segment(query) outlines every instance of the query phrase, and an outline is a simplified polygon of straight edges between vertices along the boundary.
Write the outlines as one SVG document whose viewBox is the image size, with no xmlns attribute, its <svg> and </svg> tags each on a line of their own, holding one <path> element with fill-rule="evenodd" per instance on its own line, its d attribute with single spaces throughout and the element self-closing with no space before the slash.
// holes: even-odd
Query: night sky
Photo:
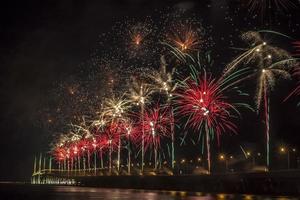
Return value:
<svg viewBox="0 0 300 200">
<path fill-rule="evenodd" d="M 164 1 L 160 0 L 117 0 L 81 1 L 75 0 L 47 1 L 36 1 L 10 1 L 0 6 L 0 63 L 1 69 L 0 78 L 0 114 L 0 180 L 28 180 L 32 172 L 34 155 L 41 151 L 49 151 L 49 144 L 52 138 L 50 131 L 39 123 L 37 119 L 44 102 L 53 97 L 51 92 L 54 84 L 67 78 L 78 71 L 79 66 L 88 62 L 99 43 L 99 35 L 111 31 L 113 26 L 127 18 L 144 18 L 148 16 L 157 16 L 159 12 L 170 12 L 179 8 L 185 9 L 203 20 L 203 26 L 209 26 L 214 43 L 213 50 L 217 64 L 224 67 L 236 54 L 230 47 L 239 47 L 241 43 L 239 36 L 242 32 L 250 30 L 270 29 L 287 34 L 291 37 L 300 40 L 300 10 L 292 7 L 281 12 L 268 11 L 263 16 L 259 10 L 249 11 L 247 5 L 241 5 L 239 0 Z M 282 104 L 282 99 L 287 95 L 294 85 L 293 80 L 280 84 L 271 97 L 272 126 L 271 130 L 275 143 L 289 144 L 300 149 L 300 109 L 295 106 L 300 99 L 295 97 Z M 232 141 L 238 141 L 244 144 L 261 143 L 264 136 L 255 113 L 246 111 L 239 123 L 240 131 L 239 136 L 225 137 L 221 150 L 230 149 Z M 296 52 L 292 45 L 293 40 L 268 38 L 291 52 Z"/>
</svg>

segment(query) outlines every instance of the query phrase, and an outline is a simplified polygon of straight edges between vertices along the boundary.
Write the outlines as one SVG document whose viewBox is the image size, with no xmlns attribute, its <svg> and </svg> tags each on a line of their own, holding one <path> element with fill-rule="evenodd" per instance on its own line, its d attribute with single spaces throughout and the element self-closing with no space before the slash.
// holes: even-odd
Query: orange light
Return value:
<svg viewBox="0 0 300 200">
<path fill-rule="evenodd" d="M 142 38 L 140 34 L 138 34 L 134 36 L 133 41 L 135 44 L 136 45 L 140 45 L 140 44 L 142 40 Z"/>
<path fill-rule="evenodd" d="M 219 157 L 220 160 L 224 160 L 225 159 L 225 155 L 223 154 L 222 153 Z"/>
</svg>

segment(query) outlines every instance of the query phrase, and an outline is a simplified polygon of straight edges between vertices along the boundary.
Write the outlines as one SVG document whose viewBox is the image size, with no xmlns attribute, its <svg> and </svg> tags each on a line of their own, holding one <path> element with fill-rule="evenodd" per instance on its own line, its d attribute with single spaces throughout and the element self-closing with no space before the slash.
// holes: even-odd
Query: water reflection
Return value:
<svg viewBox="0 0 300 200">
<path fill-rule="evenodd" d="M 73 187 L 65 186 L 67 187 L 59 186 L 53 188 L 53 199 L 57 199 L 66 200 L 64 199 L 73 200 L 81 199 L 84 197 L 85 200 L 92 199 L 102 199 L 106 200 L 112 199 L 117 200 L 121 199 L 136 200 L 198 200 L 257 200 L 295 200 L 298 198 L 279 197 L 265 196 L 243 195 L 221 194 L 207 194 L 199 192 L 190 193 L 183 191 L 154 191 L 138 190 L 116 189 L 93 188 L 87 187 Z"/>
<path fill-rule="evenodd" d="M 7 200 L 78 200 L 149 200 L 295 200 L 299 198 L 294 198 L 281 196 L 281 197 L 270 196 L 244 195 L 222 194 L 211 194 L 199 192 L 171 191 L 153 191 L 145 190 L 123 189 L 110 189 L 90 187 L 57 186 L 37 185 L 15 184 L 0 184 L 0 199 Z"/>
</svg>

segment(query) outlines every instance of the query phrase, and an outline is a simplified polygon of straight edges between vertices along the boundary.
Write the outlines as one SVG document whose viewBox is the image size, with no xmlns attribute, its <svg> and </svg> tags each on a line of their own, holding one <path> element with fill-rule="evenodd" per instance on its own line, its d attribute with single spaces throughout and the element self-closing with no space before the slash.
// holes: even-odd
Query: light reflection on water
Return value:
<svg viewBox="0 0 300 200">
<path fill-rule="evenodd" d="M 170 191 L 158 191 L 126 189 L 113 189 L 90 187 L 59 186 L 36 185 L 20 184 L 0 184 L 0 200 L 123 200 L 121 199 L 128 200 L 296 200 L 300 198 L 268 196 L 246 195 L 220 194 L 211 194 L 199 192 Z"/>
<path fill-rule="evenodd" d="M 50 196 L 57 200 L 76 200 L 83 199 L 87 200 L 91 199 L 118 200 L 122 199 L 135 200 L 197 200 L 257 200 L 295 200 L 299 198 L 280 197 L 248 195 L 217 194 L 209 194 L 197 192 L 193 193 L 183 192 L 185 191 L 154 191 L 126 189 L 107 189 L 103 188 L 81 187 L 59 186 L 51 188 L 53 191 Z M 48 197 L 45 199 L 53 199 Z"/>
</svg>

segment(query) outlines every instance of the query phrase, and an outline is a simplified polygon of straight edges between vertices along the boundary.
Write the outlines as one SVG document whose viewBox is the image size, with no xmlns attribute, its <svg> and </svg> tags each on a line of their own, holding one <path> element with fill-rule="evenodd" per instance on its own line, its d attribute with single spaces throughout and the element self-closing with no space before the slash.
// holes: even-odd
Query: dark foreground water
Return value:
<svg viewBox="0 0 300 200">
<path fill-rule="evenodd" d="M 268 196 L 246 195 L 220 194 L 210 194 L 197 192 L 195 193 L 189 193 L 182 191 L 153 191 L 141 190 L 119 189 L 96 188 L 90 187 L 59 186 L 46 186 L 44 185 L 40 186 L 34 185 L 12 184 L 0 184 L 0 200 L 12 200 L 16 199 L 21 200 L 91 200 L 89 199 L 95 200 L 99 199 L 108 200 L 117 200 L 121 199 L 136 200 L 175 200 L 179 199 L 186 200 L 224 200 L 228 199 L 237 200 L 294 200 L 299 199 L 298 197 L 276 196 Z"/>
</svg>

